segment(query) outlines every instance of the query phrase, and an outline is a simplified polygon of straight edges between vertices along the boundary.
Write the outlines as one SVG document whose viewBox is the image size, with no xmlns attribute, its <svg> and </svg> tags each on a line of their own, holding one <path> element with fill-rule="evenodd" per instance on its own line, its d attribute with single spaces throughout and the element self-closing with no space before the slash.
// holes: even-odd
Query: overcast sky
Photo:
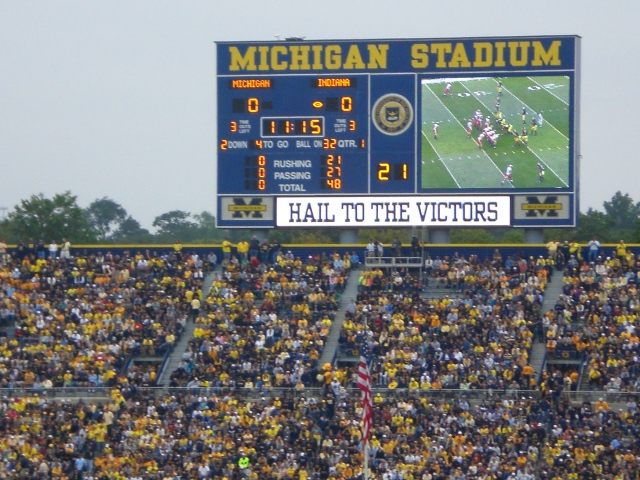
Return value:
<svg viewBox="0 0 640 480">
<path fill-rule="evenodd" d="M 274 40 L 274 34 L 314 39 L 431 38 L 558 35 L 581 35 L 582 41 L 581 155 L 581 210 L 599 208 L 619 190 L 640 202 L 640 162 L 637 157 L 640 96 L 638 82 L 640 31 L 640 1 L 634 0 L 605 2 L 592 0 L 478 1 L 401 0 L 227 1 L 17 1 L 0 1 L 0 207 L 13 208 L 20 200 L 41 192 L 48 196 L 70 189 L 83 207 L 105 195 L 120 203 L 148 229 L 156 216 L 175 209 L 198 213 L 206 209 L 214 213 L 216 140 L 215 41 Z"/>
</svg>

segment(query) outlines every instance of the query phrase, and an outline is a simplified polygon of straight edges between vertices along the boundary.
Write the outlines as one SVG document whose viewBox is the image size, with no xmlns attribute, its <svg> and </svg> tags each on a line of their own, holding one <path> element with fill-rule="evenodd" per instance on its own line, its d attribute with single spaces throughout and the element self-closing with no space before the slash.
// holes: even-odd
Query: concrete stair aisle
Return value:
<svg viewBox="0 0 640 480">
<path fill-rule="evenodd" d="M 188 316 L 184 332 L 174 347 L 168 360 L 164 368 L 158 378 L 158 385 L 168 386 L 171 375 L 178 367 L 181 363 L 183 354 L 186 352 L 190 341 L 193 337 L 194 331 L 197 325 L 192 317 Z M 202 290 L 203 302 L 209 294 L 213 283 L 217 275 L 222 274 L 222 265 L 217 265 L 214 270 L 207 273 L 204 278 Z"/>
<path fill-rule="evenodd" d="M 534 370 L 534 374 L 536 376 L 538 383 L 542 374 L 542 370 L 545 366 L 546 348 L 546 343 L 537 341 L 533 343 L 529 360 L 529 363 Z"/>
<path fill-rule="evenodd" d="M 321 356 L 319 361 L 319 365 L 323 365 L 327 363 L 333 364 L 339 345 L 339 341 L 346 313 L 346 309 L 351 299 L 357 300 L 358 286 L 358 281 L 360 274 L 360 270 L 352 270 L 348 277 L 345 289 L 342 295 L 341 305 L 336 313 L 335 318 L 333 322 Z"/>
<path fill-rule="evenodd" d="M 549 310 L 553 310 L 559 297 L 562 292 L 563 280 L 563 272 L 559 271 L 554 271 L 546 287 L 544 294 L 544 301 L 542 307 L 542 312 L 545 313 Z"/>
<path fill-rule="evenodd" d="M 553 310 L 562 291 L 563 281 L 563 272 L 554 271 L 547 284 L 544 294 L 544 299 L 541 311 L 544 316 L 548 310 Z M 530 360 L 530 366 L 534 369 L 538 382 L 540 381 L 545 364 L 546 354 L 546 339 L 537 337 L 533 342 Z"/>
</svg>

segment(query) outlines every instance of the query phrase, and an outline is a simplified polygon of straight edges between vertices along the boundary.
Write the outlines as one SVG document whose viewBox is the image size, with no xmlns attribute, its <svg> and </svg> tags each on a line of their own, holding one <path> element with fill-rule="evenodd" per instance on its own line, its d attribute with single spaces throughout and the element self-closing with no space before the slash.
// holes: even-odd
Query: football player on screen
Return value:
<svg viewBox="0 0 640 480">
<path fill-rule="evenodd" d="M 512 172 L 513 168 L 512 164 L 508 164 L 506 168 L 504 174 L 502 182 L 501 180 L 501 185 L 504 185 L 506 181 L 507 182 L 508 182 L 513 186 Z"/>
<path fill-rule="evenodd" d="M 541 183 L 543 182 L 545 174 L 545 170 L 543 165 L 539 162 L 537 163 L 538 177 L 538 182 Z"/>
</svg>

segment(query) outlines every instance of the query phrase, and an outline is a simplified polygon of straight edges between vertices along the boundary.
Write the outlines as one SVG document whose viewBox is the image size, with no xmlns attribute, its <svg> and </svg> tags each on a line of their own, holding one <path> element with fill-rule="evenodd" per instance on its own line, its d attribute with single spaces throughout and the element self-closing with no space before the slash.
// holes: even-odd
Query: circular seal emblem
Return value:
<svg viewBox="0 0 640 480">
<path fill-rule="evenodd" d="M 387 135 L 398 135 L 406 131 L 412 123 L 413 115 L 413 110 L 409 101 L 401 95 L 392 93 L 383 96 L 378 99 L 374 105 L 373 110 L 373 122 L 378 130 Z"/>
</svg>

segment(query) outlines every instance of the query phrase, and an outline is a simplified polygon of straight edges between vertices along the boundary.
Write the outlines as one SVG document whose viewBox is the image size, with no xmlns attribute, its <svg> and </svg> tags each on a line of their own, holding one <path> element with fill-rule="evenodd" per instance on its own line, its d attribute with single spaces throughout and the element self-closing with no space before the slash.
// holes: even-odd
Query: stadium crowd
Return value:
<svg viewBox="0 0 640 480">
<path fill-rule="evenodd" d="M 583 358 L 587 361 L 586 383 L 590 389 L 614 392 L 634 392 L 640 389 L 639 337 L 637 329 L 638 311 L 640 304 L 637 287 L 638 269 L 639 264 L 634 254 L 626 247 L 624 252 L 612 252 L 610 257 L 591 256 L 592 260 L 569 254 L 563 279 L 563 290 L 553 310 L 547 313 L 542 320 L 549 354 L 562 358 Z"/>
<path fill-rule="evenodd" d="M 233 255 L 222 265 L 223 271 L 213 282 L 212 289 L 195 321 L 197 325 L 193 338 L 180 366 L 171 376 L 171 386 L 208 387 L 239 387 L 267 389 L 274 387 L 294 387 L 299 389 L 325 383 L 317 381 L 321 373 L 318 363 L 338 307 L 347 277 L 352 267 L 350 254 L 324 257 L 320 255 L 310 256 L 305 261 L 288 251 L 278 253 L 273 263 L 261 261 L 256 257 L 242 259 Z"/>
<path fill-rule="evenodd" d="M 355 388 L 356 372 L 351 368 L 317 364 L 341 303 L 344 286 L 357 261 L 353 254 L 314 255 L 303 260 L 288 251 L 267 249 L 251 240 L 241 246 L 223 245 L 222 273 L 216 274 L 210 294 L 202 291 L 205 263 L 215 264 L 215 258 L 204 260 L 175 246 L 173 253 L 73 254 L 66 258 L 38 258 L 37 252 L 6 259 L 0 274 L 0 319 L 16 326 L 15 338 L 4 337 L 0 346 L 2 387 L 38 386 L 43 392 L 25 397 L 4 396 L 0 401 L 0 478 L 115 480 L 250 479 L 362 479 L 364 454 L 361 443 L 362 401 Z M 358 299 L 348 302 L 341 338 L 342 351 L 357 357 L 363 342 L 371 348 L 374 416 L 368 461 L 375 479 L 400 480 L 614 479 L 640 478 L 640 414 L 634 401 L 619 411 L 603 400 L 575 405 L 559 393 L 570 375 L 559 370 L 546 373 L 539 387 L 529 361 L 531 342 L 554 331 L 558 344 L 578 333 L 590 335 L 583 351 L 605 369 L 604 389 L 614 376 L 636 375 L 628 360 L 636 354 L 637 341 L 622 335 L 634 323 L 637 294 L 626 265 L 590 280 L 587 267 L 567 268 L 558 308 L 543 315 L 541 306 L 552 263 L 519 256 L 503 259 L 498 250 L 489 260 L 457 255 L 427 261 L 426 279 L 403 269 L 388 274 L 379 269 L 360 270 Z M 196 323 L 193 339 L 165 394 L 134 388 L 153 383 L 154 369 L 135 364 L 126 372 L 122 368 L 129 353 L 159 356 L 180 338 L 190 314 Z M 99 385 L 111 386 L 111 396 L 104 402 L 50 400 L 45 390 L 64 385 L 88 388 Z M 436 298 L 423 298 L 425 280 L 442 293 Z M 483 388 L 497 392 L 477 402 L 472 393 Z M 460 391 L 453 400 L 437 394 L 445 388 Z"/>
<path fill-rule="evenodd" d="M 430 267 L 428 281 L 440 287 L 442 294 L 437 298 L 425 298 L 421 295 L 418 278 L 405 269 L 385 273 L 380 269 L 361 271 L 358 300 L 349 305 L 341 336 L 342 348 L 355 354 L 363 341 L 372 341 L 375 358 L 371 370 L 378 385 L 389 388 L 430 389 L 536 389 L 536 376 L 528 360 L 541 309 L 548 270 L 532 261 L 522 260 L 512 265 L 497 258 L 481 263 L 475 256 L 469 259 L 456 255 L 452 258 L 436 259 Z"/>
<path fill-rule="evenodd" d="M 315 398 L 293 390 L 282 397 L 249 398 L 239 390 L 214 393 L 184 390 L 155 398 L 138 393 L 126 397 L 116 388 L 105 404 L 51 401 L 40 397 L 5 398 L 0 401 L 2 454 L 0 469 L 1 478 L 61 478 L 90 480 L 185 479 L 362 479 L 363 459 L 360 423 L 362 408 L 360 395 L 344 393 Z M 453 400 L 438 400 L 422 394 L 399 394 L 386 396 L 375 394 L 373 428 L 368 455 L 373 479 L 445 479 L 520 480 L 581 478 L 590 479 L 638 479 L 640 419 L 635 402 L 616 413 L 603 401 L 573 405 L 567 401 L 556 403 L 545 398 L 519 397 L 471 402 L 462 395 Z"/>
<path fill-rule="evenodd" d="M 6 260 L 0 274 L 0 319 L 3 325 L 15 326 L 14 336 L 0 336 L 0 386 L 12 388 L 90 387 L 113 386 L 125 383 L 153 385 L 156 370 L 152 363 L 147 372 L 134 371 L 124 374 L 123 368 L 128 357 L 139 352 L 152 356 L 160 356 L 175 343 L 183 331 L 192 301 L 199 296 L 203 277 L 201 262 L 197 257 L 180 258 L 148 252 L 124 253 L 120 255 L 98 252 L 65 257 L 55 255 L 41 256 L 28 250 Z"/>
</svg>

